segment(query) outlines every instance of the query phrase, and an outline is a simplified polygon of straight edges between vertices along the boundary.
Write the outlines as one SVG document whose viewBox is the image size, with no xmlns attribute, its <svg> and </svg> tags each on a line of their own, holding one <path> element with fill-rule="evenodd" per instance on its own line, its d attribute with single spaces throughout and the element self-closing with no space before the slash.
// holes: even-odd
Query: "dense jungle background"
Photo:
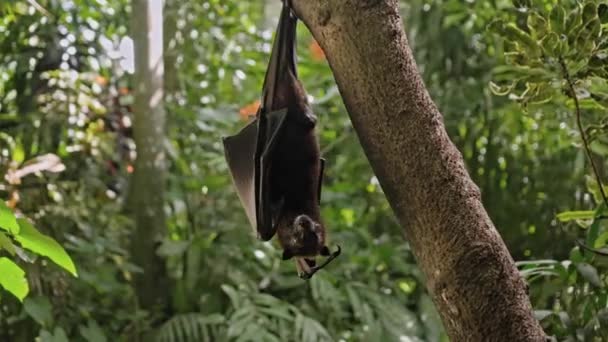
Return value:
<svg viewBox="0 0 608 342">
<path fill-rule="evenodd" d="M 281 262 L 278 245 L 255 240 L 230 180 L 220 138 L 235 132 L 256 112 L 279 9 L 280 1 L 165 0 L 164 9 L 164 105 L 167 123 L 158 131 L 148 131 L 141 141 L 160 144 L 167 153 L 167 172 L 159 189 L 137 185 L 136 148 L 133 132 L 137 130 L 134 69 L 133 39 L 145 36 L 127 0 L 13 0 L 0 2 L 0 258 L 0 341 L 135 341 L 149 335 L 163 341 L 447 341 L 442 326 L 404 236 L 360 147 L 321 48 L 301 23 L 298 27 L 298 71 L 319 120 L 319 140 L 327 162 L 321 209 L 333 243 L 342 245 L 343 255 L 309 281 L 298 279 L 292 262 Z M 608 242 L 607 210 L 597 179 L 606 180 L 608 149 L 608 6 L 600 1 L 511 1 L 407 0 L 400 7 L 409 42 L 429 91 L 443 114 L 448 133 L 464 156 L 470 174 L 481 190 L 485 206 L 526 279 L 535 312 L 547 334 L 561 341 L 608 341 L 608 257 L 582 249 L 581 244 L 601 250 Z M 133 199 L 152 193 L 162 196 L 160 209 L 152 212 L 159 239 L 152 247 L 136 243 L 149 238 L 146 227 L 135 227 Z M 156 268 L 152 282 L 134 281 L 149 264 Z"/>
</svg>

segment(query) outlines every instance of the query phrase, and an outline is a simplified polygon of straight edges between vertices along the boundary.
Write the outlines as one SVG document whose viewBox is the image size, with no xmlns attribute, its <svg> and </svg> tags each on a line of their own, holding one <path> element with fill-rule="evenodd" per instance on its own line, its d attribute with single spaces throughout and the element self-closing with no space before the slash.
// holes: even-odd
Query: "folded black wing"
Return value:
<svg viewBox="0 0 608 342">
<path fill-rule="evenodd" d="M 258 112 L 256 119 L 235 135 L 223 139 L 226 158 L 234 184 L 251 225 L 261 240 L 270 240 L 276 232 L 276 221 L 280 214 L 280 199 L 274 194 L 270 182 L 273 166 L 273 154 L 281 136 L 287 114 L 287 108 L 277 108 L 276 96 L 278 87 L 290 86 L 282 81 L 286 72 L 296 73 L 295 64 L 295 45 L 296 19 L 291 13 L 289 7 L 284 4 L 278 24 L 277 31 L 263 85 L 261 107 Z"/>
<path fill-rule="evenodd" d="M 250 223 L 255 231 L 257 225 L 256 210 L 255 179 L 254 158 L 256 150 L 258 131 L 258 120 L 256 119 L 245 127 L 237 134 L 223 139 L 224 149 L 225 156 L 233 182 Z"/>
</svg>

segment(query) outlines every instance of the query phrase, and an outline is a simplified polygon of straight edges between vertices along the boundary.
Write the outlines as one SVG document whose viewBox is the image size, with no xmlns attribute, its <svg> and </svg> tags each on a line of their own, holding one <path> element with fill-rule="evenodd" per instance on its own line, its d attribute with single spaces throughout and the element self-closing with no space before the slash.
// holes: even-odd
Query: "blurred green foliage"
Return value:
<svg viewBox="0 0 608 342">
<path fill-rule="evenodd" d="M 446 339 L 418 268 L 353 132 L 330 71 L 305 26 L 299 25 L 299 73 L 319 117 L 321 146 L 328 163 L 322 199 L 323 214 L 332 239 L 345 247 L 341 258 L 307 283 L 297 278 L 293 264 L 280 261 L 280 252 L 274 243 L 263 243 L 254 239 L 228 175 L 219 138 L 239 129 L 259 96 L 269 51 L 278 1 L 165 1 L 167 148 L 170 164 L 166 203 L 168 232 L 157 253 L 165 258 L 172 286 L 165 290 L 171 301 L 170 312 L 146 312 L 138 308 L 131 283 L 132 275 L 142 270 L 131 262 L 127 248 L 133 223 L 121 211 L 135 154 L 131 136 L 131 83 L 128 71 L 130 11 L 127 0 L 15 1 L 0 3 L 0 173 L 16 172 L 44 154 L 57 155 L 66 169 L 59 172 L 39 171 L 12 182 L 0 179 L 0 197 L 65 247 L 78 267 L 78 279 L 37 258 L 17 261 L 26 273 L 31 292 L 22 304 L 0 292 L 0 340 L 81 341 L 133 340 L 142 330 L 153 329 L 161 341 L 284 340 L 311 341 L 339 340 L 438 341 Z M 571 98 L 563 89 L 563 77 L 549 53 L 561 53 L 572 66 L 594 152 L 603 168 L 606 155 L 603 80 L 603 9 L 593 14 L 575 1 L 507 1 L 409 0 L 401 6 L 408 37 L 429 91 L 444 115 L 448 132 L 463 154 L 472 177 L 482 190 L 484 204 L 516 259 L 530 283 L 533 302 L 548 334 L 564 339 L 601 338 L 600 328 L 606 329 L 606 267 L 600 257 L 572 247 L 581 236 L 594 248 L 604 247 L 608 235 L 597 202 L 597 184 L 584 178 L 590 174 L 575 123 Z M 580 15 L 578 30 L 556 31 L 551 26 L 561 17 L 555 8 Z M 12 255 L 0 241 L 0 257 Z M 578 38 L 588 27 L 594 38 Z"/>
<path fill-rule="evenodd" d="M 606 257 L 591 250 L 605 246 L 608 236 L 606 221 L 608 204 L 600 179 L 606 179 L 604 159 L 608 156 L 608 133 L 605 96 L 608 85 L 608 4 L 600 1 L 515 1 L 500 16 L 490 23 L 489 29 L 501 38 L 499 48 L 505 59 L 495 67 L 491 90 L 498 95 L 507 95 L 521 105 L 528 115 L 542 115 L 544 121 L 555 120 L 555 115 L 575 129 L 573 133 L 580 150 L 587 152 L 587 189 L 580 202 L 569 210 L 558 214 L 557 220 L 580 237 L 579 246 L 572 248 L 566 261 L 540 260 L 521 263 L 524 274 L 532 285 L 531 294 L 536 305 L 547 305 L 547 310 L 537 310 L 537 315 L 547 330 L 561 338 L 584 341 L 602 341 L 608 339 L 608 283 Z"/>
</svg>

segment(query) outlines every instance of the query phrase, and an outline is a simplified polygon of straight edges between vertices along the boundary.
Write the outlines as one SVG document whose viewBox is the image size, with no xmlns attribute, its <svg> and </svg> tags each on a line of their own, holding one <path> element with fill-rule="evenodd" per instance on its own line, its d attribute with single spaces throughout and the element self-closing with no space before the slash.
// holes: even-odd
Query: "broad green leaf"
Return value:
<svg viewBox="0 0 608 342">
<path fill-rule="evenodd" d="M 176 241 L 168 239 L 164 239 L 162 243 L 157 250 L 157 254 L 161 256 L 177 256 L 183 254 L 187 250 L 190 245 L 190 241 Z"/>
<path fill-rule="evenodd" d="M 86 326 L 82 325 L 79 328 L 80 334 L 89 342 L 107 342 L 107 339 L 103 331 L 95 320 L 89 320 Z"/>
<path fill-rule="evenodd" d="M 71 273 L 72 275 L 77 276 L 77 272 L 74 264 L 70 257 L 66 252 L 63 247 L 52 238 L 41 233 L 25 219 L 17 219 L 22 232 L 14 238 L 25 248 L 48 258 L 58 265 Z"/>
<path fill-rule="evenodd" d="M 15 255 L 16 251 L 15 252 L 15 247 L 10 239 L 5 233 L 1 232 L 0 233 L 0 250 L 6 250 L 9 254 L 14 255 Z"/>
<path fill-rule="evenodd" d="M 21 301 L 22 301 L 29 292 L 29 286 L 26 278 L 25 277 L 25 272 L 16 264 L 11 260 L 5 257 L 0 257 L 0 286 L 6 290 L 11 293 Z"/>
<path fill-rule="evenodd" d="M 561 221 L 562 222 L 566 222 L 574 220 L 587 219 L 593 219 L 595 215 L 595 211 L 566 211 L 568 212 L 564 212 L 557 214 L 557 219 Z"/>
<path fill-rule="evenodd" d="M 25 300 L 24 305 L 24 309 L 27 314 L 43 327 L 49 327 L 53 322 L 52 307 L 47 297 L 43 296 L 39 296 L 35 297 L 30 297 Z"/>
<path fill-rule="evenodd" d="M 3 200 L 0 200 L 0 228 L 5 230 L 9 232 L 14 235 L 19 234 L 20 228 L 13 213 L 10 208 L 7 207 Z"/>
<path fill-rule="evenodd" d="M 40 335 L 40 341 L 43 342 L 69 342 L 69 340 L 65 331 L 60 327 L 56 327 L 53 332 L 52 334 L 49 332 L 45 330 L 42 331 Z"/>
<path fill-rule="evenodd" d="M 599 287 L 602 285 L 597 269 L 591 265 L 586 263 L 581 263 L 576 265 L 576 267 L 578 271 L 583 277 L 586 280 L 593 285 Z"/>
</svg>

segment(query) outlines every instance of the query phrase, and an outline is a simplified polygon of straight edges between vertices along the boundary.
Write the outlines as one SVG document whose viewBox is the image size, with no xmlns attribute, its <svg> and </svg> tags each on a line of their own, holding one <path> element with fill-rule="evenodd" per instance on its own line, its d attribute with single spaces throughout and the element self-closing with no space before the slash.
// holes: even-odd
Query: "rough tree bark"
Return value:
<svg viewBox="0 0 608 342">
<path fill-rule="evenodd" d="M 295 11 L 323 48 L 362 146 L 407 236 L 417 260 L 427 279 L 427 287 L 441 316 L 451 341 L 543 341 L 545 336 L 539 324 L 534 318 L 524 282 L 520 276 L 506 247 L 482 205 L 478 188 L 471 180 L 465 168 L 462 156 L 450 140 L 445 130 L 442 117 L 429 95 L 418 72 L 403 29 L 397 0 L 292 0 Z"/>
<path fill-rule="evenodd" d="M 133 133 L 137 149 L 137 156 L 134 173 L 131 178 L 128 207 L 135 220 L 136 228 L 131 237 L 131 251 L 135 263 L 143 268 L 143 273 L 134 275 L 136 294 L 140 305 L 143 309 L 157 312 L 166 308 L 168 296 L 168 285 L 164 262 L 156 253 L 157 245 L 166 231 L 164 207 L 164 197 L 166 166 L 164 149 L 165 131 L 165 113 L 163 102 L 163 0 L 132 0 L 132 20 L 131 32 L 134 43 L 135 63 L 134 86 L 135 97 Z"/>
</svg>

